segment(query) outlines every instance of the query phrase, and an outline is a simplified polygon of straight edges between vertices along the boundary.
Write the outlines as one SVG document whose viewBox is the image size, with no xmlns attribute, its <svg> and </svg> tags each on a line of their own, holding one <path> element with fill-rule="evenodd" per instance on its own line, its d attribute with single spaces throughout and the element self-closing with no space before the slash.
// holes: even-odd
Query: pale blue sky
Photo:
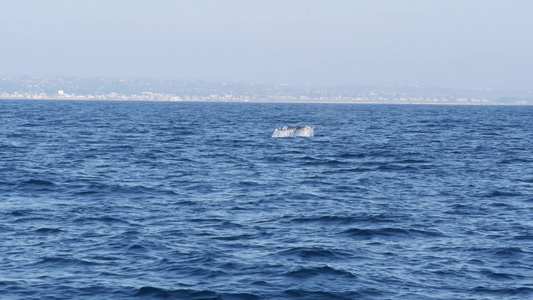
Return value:
<svg viewBox="0 0 533 300">
<path fill-rule="evenodd" d="M 350 84 L 388 86 L 393 85 L 414 85 L 444 87 L 515 88 L 533 89 L 533 0 L 411 0 L 407 1 L 393 0 L 176 0 L 0 0 L 0 76 L 23 75 L 56 75 L 126 77 L 150 77 L 174 79 L 197 79 L 213 81 L 285 83 Z"/>
</svg>

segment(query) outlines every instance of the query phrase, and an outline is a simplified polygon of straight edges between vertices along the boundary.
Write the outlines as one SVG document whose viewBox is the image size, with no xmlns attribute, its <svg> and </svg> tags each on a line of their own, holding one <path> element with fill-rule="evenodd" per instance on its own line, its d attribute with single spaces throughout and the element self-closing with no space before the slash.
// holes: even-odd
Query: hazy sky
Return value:
<svg viewBox="0 0 533 300">
<path fill-rule="evenodd" d="M 69 0 L 0 0 L 0 76 L 23 75 L 60 75 L 126 77 L 150 77 L 174 79 L 199 79 L 211 81 L 290 83 L 382 85 L 413 85 L 446 87 L 513 88 L 533 89 L 533 1 L 529 0 L 365 0 Z"/>
</svg>

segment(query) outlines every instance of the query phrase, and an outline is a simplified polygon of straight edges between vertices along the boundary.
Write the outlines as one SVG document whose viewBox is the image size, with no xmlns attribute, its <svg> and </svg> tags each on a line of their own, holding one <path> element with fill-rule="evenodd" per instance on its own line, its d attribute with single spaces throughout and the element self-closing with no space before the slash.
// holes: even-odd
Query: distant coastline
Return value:
<svg viewBox="0 0 533 300">
<path fill-rule="evenodd" d="M 137 79 L 122 79 L 59 77 L 44 78 L 24 76 L 0 78 L 0 99 L 49 100 L 122 101 L 222 102 L 285 103 L 334 103 L 357 104 L 424 104 L 447 105 L 533 105 L 533 91 L 497 91 L 490 89 L 436 88 L 421 88 L 417 86 L 400 87 L 318 86 L 307 84 L 294 85 L 284 84 L 251 84 L 216 82 Z"/>
<path fill-rule="evenodd" d="M 209 100 L 187 100 L 149 99 L 127 98 L 56 98 L 38 98 L 2 97 L 0 100 L 43 101 L 105 101 L 128 102 L 134 101 L 143 102 L 187 102 L 210 103 L 276 103 L 299 104 L 350 104 L 355 105 L 359 104 L 394 105 L 438 105 L 477 106 L 532 106 L 533 103 L 524 101 L 512 103 L 482 102 L 429 102 L 393 102 L 381 101 L 383 102 L 359 101 L 319 100 L 292 100 L 276 101 L 267 99 L 263 100 L 241 101 L 243 100 L 225 100 L 221 101 Z"/>
</svg>

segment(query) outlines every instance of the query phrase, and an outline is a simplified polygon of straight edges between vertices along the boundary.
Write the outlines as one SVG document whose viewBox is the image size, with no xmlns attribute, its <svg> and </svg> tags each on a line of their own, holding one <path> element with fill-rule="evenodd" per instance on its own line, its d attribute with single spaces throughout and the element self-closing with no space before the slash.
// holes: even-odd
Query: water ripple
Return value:
<svg viewBox="0 0 533 300">
<path fill-rule="evenodd" d="M 1 101 L 0 106 L 0 253 L 0 293 L 4 299 L 434 299 L 527 299 L 533 297 L 533 258 L 531 213 L 533 203 L 531 107 L 506 107 L 341 105 L 44 101 Z M 274 127 L 312 123 L 316 128 L 313 138 L 271 139 Z"/>
</svg>

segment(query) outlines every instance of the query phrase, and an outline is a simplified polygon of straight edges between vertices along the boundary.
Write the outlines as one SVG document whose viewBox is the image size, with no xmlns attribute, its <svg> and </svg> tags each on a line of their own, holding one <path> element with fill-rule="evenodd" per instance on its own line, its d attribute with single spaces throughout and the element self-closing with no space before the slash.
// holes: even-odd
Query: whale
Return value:
<svg viewBox="0 0 533 300">
<path fill-rule="evenodd" d="M 272 137 L 276 138 L 281 137 L 312 137 L 314 136 L 314 132 L 315 126 L 309 125 L 301 126 L 303 125 L 299 125 L 297 126 L 284 126 L 276 128 L 273 134 L 272 133 Z"/>
</svg>

